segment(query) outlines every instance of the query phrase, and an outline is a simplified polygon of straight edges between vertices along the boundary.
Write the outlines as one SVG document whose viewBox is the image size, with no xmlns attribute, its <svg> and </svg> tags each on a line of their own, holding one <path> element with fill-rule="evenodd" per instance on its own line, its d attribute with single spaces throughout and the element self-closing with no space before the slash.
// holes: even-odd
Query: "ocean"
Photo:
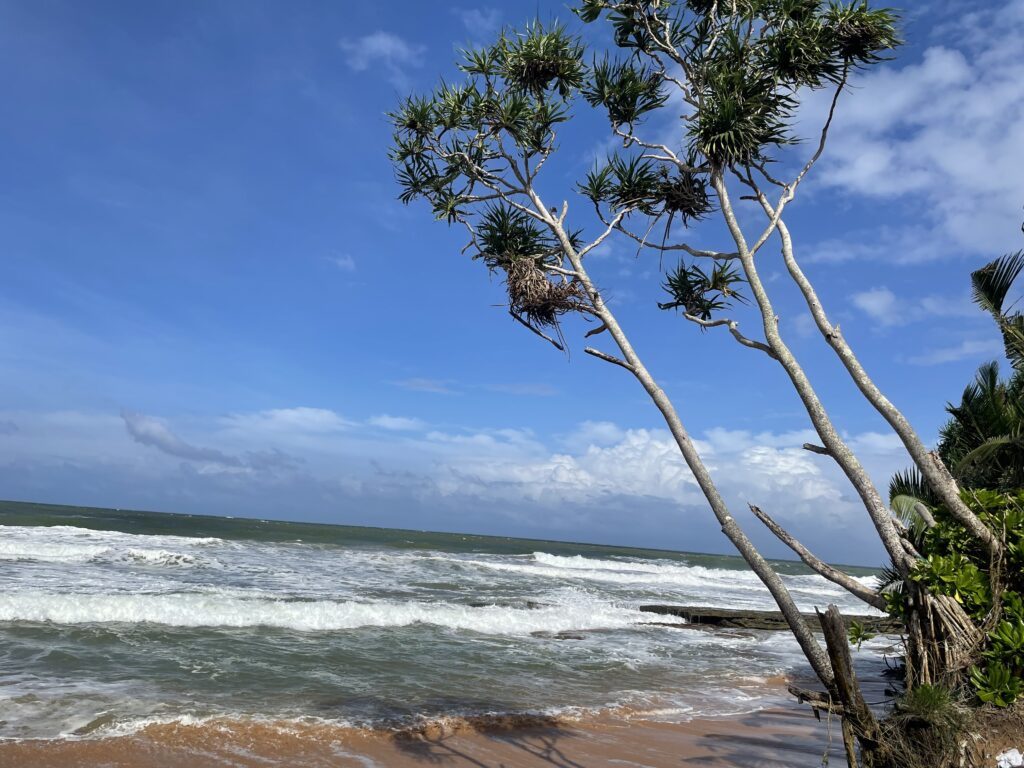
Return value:
<svg viewBox="0 0 1024 768">
<path fill-rule="evenodd" d="M 609 711 L 666 722 L 755 711 L 787 699 L 781 676 L 806 675 L 806 664 L 788 632 L 686 630 L 679 619 L 639 611 L 649 603 L 773 609 L 770 595 L 736 557 L 458 534 L 65 507 L 0 502 L 0 739 L 93 739 L 129 733 L 158 724 L 229 720 L 333 724 L 349 728 L 392 728 L 443 717 L 532 713 L 576 718 Z M 869 612 L 846 593 L 793 562 L 778 563 L 797 602 L 807 611 L 833 602 L 849 613 Z M 863 658 L 884 663 L 869 643 Z M 853 569 L 869 583 L 873 571 Z"/>
</svg>

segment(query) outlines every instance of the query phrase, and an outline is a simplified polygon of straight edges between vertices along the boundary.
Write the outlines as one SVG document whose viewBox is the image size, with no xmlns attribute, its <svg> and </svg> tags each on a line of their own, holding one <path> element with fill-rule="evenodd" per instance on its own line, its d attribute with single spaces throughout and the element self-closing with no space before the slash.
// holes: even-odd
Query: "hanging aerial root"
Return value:
<svg viewBox="0 0 1024 768">
<path fill-rule="evenodd" d="M 984 633 L 976 626 L 960 604 L 948 596 L 931 594 L 928 590 L 916 584 L 907 584 L 912 591 L 911 608 L 907 615 L 908 664 L 908 683 L 912 686 L 926 684 L 955 685 L 966 669 L 977 660 L 978 650 L 984 639 Z"/>
</svg>

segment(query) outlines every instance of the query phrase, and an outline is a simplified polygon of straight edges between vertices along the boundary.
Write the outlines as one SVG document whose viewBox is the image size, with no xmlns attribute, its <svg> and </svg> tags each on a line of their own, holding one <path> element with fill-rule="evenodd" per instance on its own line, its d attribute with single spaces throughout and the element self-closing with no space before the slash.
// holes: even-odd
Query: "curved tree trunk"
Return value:
<svg viewBox="0 0 1024 768">
<path fill-rule="evenodd" d="M 792 597 L 779 576 L 751 542 L 729 511 L 671 401 L 646 368 L 586 271 L 582 260 L 559 221 L 553 217 L 538 196 L 531 191 L 532 202 L 556 236 L 579 281 L 583 286 L 599 319 L 604 323 L 623 356 L 623 360 L 617 362 L 627 368 L 641 384 L 662 415 L 687 465 L 708 502 L 724 533 L 771 594 L 783 614 L 804 654 L 821 682 L 831 690 L 833 683 L 833 675 L 828 657 L 808 627 Z"/>
<path fill-rule="evenodd" d="M 786 225 L 780 218 L 777 226 L 782 242 L 782 255 L 789 273 L 800 289 L 817 327 L 846 369 L 855 384 L 869 402 L 890 425 L 901 441 L 929 485 L 953 515 L 960 522 L 994 554 L 999 548 L 999 540 L 967 506 L 960 497 L 958 485 L 945 465 L 934 452 L 928 450 L 907 419 L 878 388 L 861 364 L 837 326 L 831 324 L 816 292 L 795 259 L 791 237 Z"/>
<path fill-rule="evenodd" d="M 753 256 L 736 218 L 725 183 L 719 170 L 712 175 L 712 183 L 718 195 L 723 214 L 737 247 L 742 267 L 762 317 L 766 340 L 774 355 L 787 373 L 825 448 L 838 464 L 861 498 L 888 554 L 901 573 L 906 574 L 913 560 L 905 550 L 889 510 L 870 477 L 857 458 L 839 435 L 803 369 L 782 338 L 772 305 L 755 266 Z"/>
</svg>

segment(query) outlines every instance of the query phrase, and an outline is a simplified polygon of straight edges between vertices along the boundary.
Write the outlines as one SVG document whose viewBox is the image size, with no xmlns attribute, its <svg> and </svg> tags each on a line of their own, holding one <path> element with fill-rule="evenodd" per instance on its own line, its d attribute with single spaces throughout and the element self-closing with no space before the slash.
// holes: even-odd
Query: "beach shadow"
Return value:
<svg viewBox="0 0 1024 768">
<path fill-rule="evenodd" d="M 518 765 L 518 761 L 507 762 L 469 753 L 458 745 L 464 742 L 484 740 L 509 747 L 538 762 L 561 768 L 587 768 L 584 764 L 574 761 L 559 745 L 560 741 L 575 734 L 556 718 L 540 715 L 505 715 L 464 718 L 445 726 L 433 724 L 411 728 L 395 733 L 392 738 L 396 748 L 405 755 L 421 762 L 440 765 L 449 764 L 472 766 L 480 768 L 511 768 Z"/>
<path fill-rule="evenodd" d="M 815 766 L 846 764 L 839 720 L 816 722 L 812 713 L 788 710 L 782 711 L 762 711 L 740 718 L 724 721 L 721 730 L 714 726 L 696 740 L 702 755 L 682 759 L 680 764 L 705 768 L 791 768 L 796 765 L 811 768 Z M 738 721 L 740 728 L 735 727 Z"/>
</svg>

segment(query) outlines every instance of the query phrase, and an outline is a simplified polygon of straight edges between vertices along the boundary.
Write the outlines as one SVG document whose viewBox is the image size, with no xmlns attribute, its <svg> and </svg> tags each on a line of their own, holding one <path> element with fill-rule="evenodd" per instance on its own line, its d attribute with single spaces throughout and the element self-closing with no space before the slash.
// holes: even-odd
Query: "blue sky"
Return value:
<svg viewBox="0 0 1024 768">
<path fill-rule="evenodd" d="M 561 4 L 531 1 L 486 5 L 227 2 L 0 2 L 3 185 L 0 198 L 0 498 L 520 535 L 718 551 L 729 551 L 642 391 L 625 373 L 581 353 L 563 356 L 508 320 L 500 280 L 460 254 L 461 232 L 433 222 L 426 207 L 399 205 L 386 152 L 390 137 L 385 114 L 403 94 L 454 76 L 456 49 L 536 16 L 575 21 Z M 858 79 L 841 105 L 829 150 L 788 211 L 801 258 L 832 313 L 876 380 L 930 442 L 977 365 L 1000 354 L 994 327 L 969 301 L 968 271 L 1023 242 L 1024 169 L 1024 1 L 984 4 L 939 3 L 905 13 L 905 45 L 895 60 Z M 879 556 L 862 511 L 826 460 L 799 450 L 810 425 L 778 367 L 716 333 L 703 333 L 655 308 L 660 295 L 657 258 L 615 241 L 591 257 L 591 267 L 645 360 L 675 401 L 740 519 L 748 501 L 764 507 L 832 559 L 873 563 Z M 816 336 L 773 247 L 762 262 L 786 334 L 843 430 L 882 486 L 907 460 Z M 581 104 L 543 181 L 543 191 L 590 225 L 572 185 L 610 147 L 605 123 Z M 725 247 L 725 234 L 712 220 L 693 234 L 703 246 Z M 772 555 L 783 552 L 749 521 L 747 527 Z M 801 114 L 810 126 L 822 105 L 812 96 Z M 606 44 L 602 29 L 579 29 L 594 46 Z"/>
</svg>

